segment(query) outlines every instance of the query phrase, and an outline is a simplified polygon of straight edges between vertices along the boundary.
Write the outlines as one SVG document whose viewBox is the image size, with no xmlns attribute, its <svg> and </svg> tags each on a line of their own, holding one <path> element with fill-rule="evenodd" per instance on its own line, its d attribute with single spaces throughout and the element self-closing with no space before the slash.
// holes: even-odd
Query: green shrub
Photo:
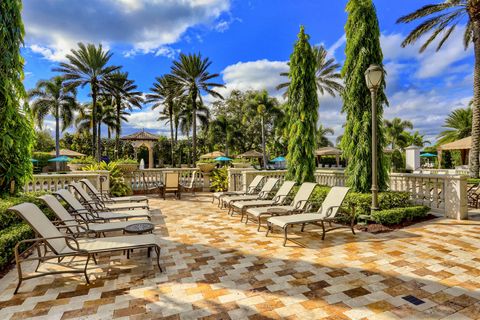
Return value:
<svg viewBox="0 0 480 320">
<path fill-rule="evenodd" d="M 124 159 L 120 159 L 114 162 L 118 163 L 116 164 L 138 164 L 138 161 L 136 159 L 126 158 L 122 158 Z"/>
<path fill-rule="evenodd" d="M 33 152 L 32 154 L 32 158 L 38 160 L 38 162 L 36 165 L 43 168 L 49 164 L 48 160 L 54 157 L 50 153 L 46 152 Z"/>
<path fill-rule="evenodd" d="M 12 212 L 8 211 L 8 208 L 24 202 L 30 202 L 36 204 L 50 218 L 54 216 L 53 212 L 40 200 L 37 197 L 47 193 L 45 192 L 38 192 L 34 193 L 28 193 L 13 197 L 6 197 L 0 198 L 0 230 L 2 230 L 9 227 L 22 222 L 22 220 L 19 216 Z"/>
<path fill-rule="evenodd" d="M 469 178 L 468 180 L 467 178 L 467 183 L 470 184 L 478 184 L 480 183 L 480 179 L 478 178 Z"/>
<path fill-rule="evenodd" d="M 213 170 L 211 173 L 211 189 L 216 192 L 229 190 L 228 189 L 228 173 L 227 168 L 223 167 L 223 168 Z"/>
<path fill-rule="evenodd" d="M 69 163 L 74 164 L 95 164 L 96 162 L 96 160 L 91 156 L 87 156 L 85 157 L 81 157 L 72 159 Z"/>
<path fill-rule="evenodd" d="M 196 163 L 198 164 L 196 165 L 203 163 L 215 163 L 219 162 L 213 159 L 202 159 Z"/>
<path fill-rule="evenodd" d="M 31 239 L 34 237 L 34 233 L 30 226 L 25 223 L 20 223 L 7 228 L 0 231 L 0 270 L 2 270 L 9 265 L 14 258 L 14 249 L 16 245 L 19 241 L 27 239 Z M 26 244 L 20 247 L 20 252 L 28 248 L 29 244 Z"/>
<path fill-rule="evenodd" d="M 116 162 L 111 162 L 107 163 L 103 161 L 102 162 L 93 164 L 82 168 L 83 171 L 91 171 L 104 170 L 109 171 L 110 187 L 110 193 L 114 196 L 118 196 L 118 197 L 122 196 L 131 195 L 132 191 L 130 187 L 125 183 L 124 176 L 123 172 L 121 171 Z"/>
<path fill-rule="evenodd" d="M 408 221 L 412 221 L 416 219 L 425 217 L 430 210 L 430 208 L 423 206 L 412 206 L 410 207 L 406 207 L 394 208 L 383 210 L 376 211 L 372 212 L 371 216 L 374 221 L 383 225 L 393 225 L 398 224 L 402 222 Z"/>
<path fill-rule="evenodd" d="M 404 207 L 410 203 L 410 196 L 408 192 L 401 192 L 388 191 L 384 192 L 380 192 L 378 196 L 379 206 L 380 210 L 385 210 L 400 207 Z M 369 214 L 371 206 L 372 199 L 372 195 L 369 193 L 358 193 L 350 192 L 347 196 L 344 202 L 345 207 L 349 207 L 354 206 L 357 215 L 362 214 Z"/>
</svg>

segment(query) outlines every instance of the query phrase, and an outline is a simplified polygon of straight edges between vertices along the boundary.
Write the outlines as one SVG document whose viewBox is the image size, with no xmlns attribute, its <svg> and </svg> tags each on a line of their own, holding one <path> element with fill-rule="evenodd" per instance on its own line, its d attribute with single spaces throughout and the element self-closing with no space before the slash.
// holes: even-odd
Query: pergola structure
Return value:
<svg viewBox="0 0 480 320">
<path fill-rule="evenodd" d="M 155 143 L 160 138 L 156 135 L 143 130 L 138 132 L 125 136 L 120 139 L 131 142 L 134 149 L 135 157 L 136 158 L 139 147 L 145 146 L 148 150 L 149 155 L 149 159 L 148 168 L 154 168 L 153 153 Z"/>
<path fill-rule="evenodd" d="M 59 154 L 60 156 L 75 157 L 83 157 L 86 155 L 72 150 L 66 149 L 61 149 L 59 150 Z M 51 154 L 49 155 L 56 156 L 56 151 L 54 150 L 48 153 Z"/>
<path fill-rule="evenodd" d="M 446 151 L 459 150 L 461 153 L 461 157 L 462 165 L 465 165 L 469 163 L 469 154 L 472 144 L 472 140 L 471 136 L 458 140 L 445 144 L 442 145 L 437 148 L 437 155 L 438 163 L 439 167 L 440 167 L 442 156 L 442 151 Z"/>
<path fill-rule="evenodd" d="M 225 153 L 224 153 L 220 151 L 214 151 L 209 153 L 201 155 L 200 158 L 201 159 L 214 159 L 218 157 L 225 156 Z"/>
<path fill-rule="evenodd" d="M 334 156 L 336 157 L 336 161 L 337 167 L 339 166 L 340 162 L 340 155 L 342 154 L 342 150 L 332 147 L 322 147 L 324 148 L 320 148 L 315 151 L 315 154 L 318 159 L 319 163 L 320 161 L 321 156 Z"/>
</svg>

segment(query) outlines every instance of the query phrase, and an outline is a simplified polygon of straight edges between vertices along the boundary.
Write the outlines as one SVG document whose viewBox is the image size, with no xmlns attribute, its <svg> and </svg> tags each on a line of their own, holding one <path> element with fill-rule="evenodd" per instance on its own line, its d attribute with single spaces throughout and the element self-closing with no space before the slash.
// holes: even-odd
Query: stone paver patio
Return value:
<svg viewBox="0 0 480 320">
<path fill-rule="evenodd" d="M 128 261 L 121 253 L 98 256 L 98 265 L 91 264 L 89 270 L 92 285 L 86 285 L 83 277 L 66 275 L 49 276 L 27 281 L 22 286 L 18 295 L 13 295 L 16 282 L 16 270 L 10 271 L 0 282 L 0 319 L 112 319 L 278 319 L 480 319 L 480 221 L 453 221 L 438 219 L 386 234 L 376 235 L 361 232 L 354 236 L 345 228 L 328 234 L 324 242 L 312 226 L 296 240 L 282 247 L 283 237 L 278 231 L 267 238 L 252 224 L 245 226 L 237 216 L 231 217 L 211 203 L 209 195 L 201 194 L 195 197 L 186 196 L 181 200 L 151 198 L 151 206 L 159 209 L 154 217 L 162 250 L 161 264 L 167 270 L 162 274 L 155 266 L 154 260 L 147 259 L 145 250 L 136 250 Z M 412 295 L 425 302 L 416 306 L 402 298 L 407 295 Z M 45 263 L 46 268 L 54 267 Z"/>
</svg>

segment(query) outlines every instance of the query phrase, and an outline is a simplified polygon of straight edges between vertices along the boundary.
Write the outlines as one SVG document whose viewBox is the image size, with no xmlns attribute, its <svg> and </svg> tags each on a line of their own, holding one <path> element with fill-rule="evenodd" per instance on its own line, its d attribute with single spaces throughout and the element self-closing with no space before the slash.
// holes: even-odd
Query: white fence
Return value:
<svg viewBox="0 0 480 320">
<path fill-rule="evenodd" d="M 131 187 L 133 191 L 142 191 L 145 189 L 145 185 L 150 185 L 154 183 L 163 183 L 164 181 L 165 173 L 170 172 L 178 172 L 180 175 L 180 184 L 188 184 L 194 175 L 195 183 L 195 187 L 209 192 L 210 184 L 210 178 L 209 174 L 202 174 L 198 168 L 163 168 L 161 169 L 154 169 L 136 170 L 125 175 L 125 181 Z"/>
<path fill-rule="evenodd" d="M 76 182 L 82 179 L 88 179 L 94 184 L 96 188 L 104 190 L 109 190 L 109 175 L 108 171 L 93 171 L 83 172 L 80 171 L 67 174 L 39 174 L 33 175 L 33 179 L 24 186 L 24 191 L 28 192 L 47 191 L 55 191 L 66 188 L 69 183 Z"/>
<path fill-rule="evenodd" d="M 467 218 L 468 211 L 467 200 L 467 177 L 463 175 L 455 175 L 444 173 L 415 174 L 399 173 L 390 173 L 389 189 L 393 191 L 401 191 L 410 193 L 412 203 L 430 207 L 434 211 L 439 212 L 450 218 L 461 219 Z M 286 173 L 286 170 L 269 170 L 265 171 L 238 169 L 229 169 L 229 191 L 246 190 L 246 188 L 256 175 L 260 175 L 268 177 L 277 177 L 282 179 Z M 328 186 L 345 186 L 346 182 L 346 178 L 343 171 L 337 170 L 327 170 L 317 169 L 315 173 L 315 179 L 318 184 Z"/>
</svg>

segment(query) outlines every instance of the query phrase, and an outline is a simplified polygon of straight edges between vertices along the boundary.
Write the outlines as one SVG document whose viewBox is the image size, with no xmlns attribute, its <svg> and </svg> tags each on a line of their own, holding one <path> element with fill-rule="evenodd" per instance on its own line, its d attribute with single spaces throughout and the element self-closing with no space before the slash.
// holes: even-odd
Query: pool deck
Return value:
<svg viewBox="0 0 480 320">
<path fill-rule="evenodd" d="M 347 229 L 332 231 L 322 242 L 318 227 L 309 226 L 302 234 L 298 228 L 293 229 L 292 240 L 283 248 L 283 235 L 278 231 L 265 238 L 265 229 L 257 232 L 255 223 L 241 224 L 238 216 L 231 217 L 211 203 L 210 194 L 202 193 L 195 196 L 184 195 L 182 200 L 151 198 L 150 203 L 154 211 L 155 234 L 162 249 L 161 264 L 165 271 L 161 274 L 152 258 L 147 258 L 146 250 L 135 250 L 129 259 L 120 252 L 98 255 L 98 266 L 91 262 L 89 268 L 91 284 L 87 285 L 81 276 L 67 274 L 43 277 L 25 281 L 17 295 L 13 295 L 17 279 L 16 269 L 11 270 L 0 282 L 0 319 L 231 319 L 480 319 L 480 220 L 460 221 L 435 219 L 393 232 L 376 235 L 360 232 L 355 236 Z M 424 302 L 416 305 L 403 299 L 410 294 Z M 71 266 L 82 265 L 83 257 L 65 261 Z M 54 269 L 59 267 L 54 264 L 45 263 L 42 268 Z"/>
</svg>

